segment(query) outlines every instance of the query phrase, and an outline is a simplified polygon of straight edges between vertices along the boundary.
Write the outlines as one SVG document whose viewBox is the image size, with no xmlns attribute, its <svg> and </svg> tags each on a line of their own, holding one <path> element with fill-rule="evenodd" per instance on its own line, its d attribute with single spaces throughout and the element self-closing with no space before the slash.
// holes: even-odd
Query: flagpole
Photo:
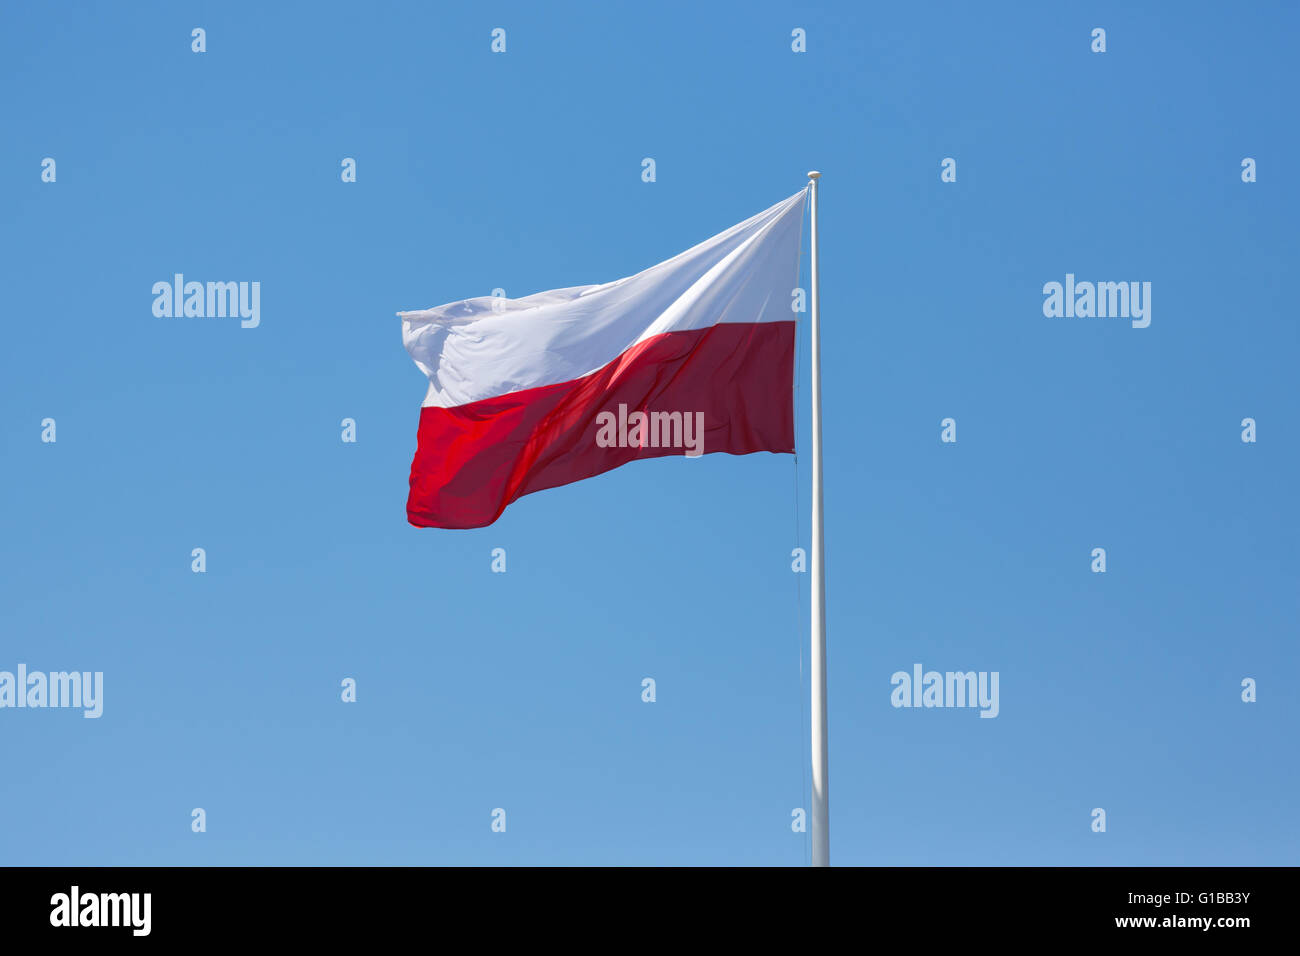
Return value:
<svg viewBox="0 0 1300 956">
<path fill-rule="evenodd" d="M 829 866 L 829 763 L 828 756 L 824 562 L 820 338 L 818 252 L 818 182 L 821 172 L 811 171 L 807 174 L 811 184 L 810 306 L 811 312 L 812 471 L 811 638 L 811 759 L 812 763 L 811 862 L 812 866 Z"/>
</svg>

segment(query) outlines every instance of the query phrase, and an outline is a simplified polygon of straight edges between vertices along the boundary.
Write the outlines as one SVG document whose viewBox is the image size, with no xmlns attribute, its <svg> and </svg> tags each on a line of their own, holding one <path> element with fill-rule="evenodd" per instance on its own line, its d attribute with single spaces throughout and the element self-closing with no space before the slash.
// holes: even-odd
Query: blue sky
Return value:
<svg viewBox="0 0 1300 956">
<path fill-rule="evenodd" d="M 806 327 L 800 330 L 800 455 L 651 460 L 518 501 L 489 529 L 420 531 L 405 524 L 406 484 L 425 381 L 403 350 L 396 313 L 504 289 L 512 297 L 637 273 L 793 193 L 820 168 L 833 862 L 844 864 L 1296 864 L 1298 530 L 1295 245 L 1294 5 L 968 4 L 755 4 L 107 4 L 6 6 L 0 40 L 5 96 L 0 172 L 9 347 L 0 352 L 5 494 L 0 497 L 0 669 L 103 671 L 105 713 L 0 709 L 2 864 L 804 864 L 808 838 L 790 830 L 791 808 L 807 806 L 807 576 L 790 572 L 790 550 L 808 538 Z M 1000 673 L 1000 711 L 892 708 L 890 675 L 914 665 Z M 261 282 L 261 323 L 153 316 L 151 286 L 179 272 L 192 279 Z M 1042 285 L 1070 273 L 1082 280 L 1152 282 L 1152 322 L 1044 317 Z M 357 159 L 357 183 L 340 182 L 342 158 Z M 357 703 L 340 702 L 342 678 L 357 680 Z M 943 418 L 957 420 L 957 443 L 939 441 Z M 207 549 L 207 573 L 190 572 L 194 547 Z M 1241 182 L 1242 158 L 1257 160 L 1258 182 Z M 343 417 L 356 419 L 357 443 L 339 440 Z M 1090 571 L 1093 548 L 1107 549 L 1107 573 Z M 939 181 L 943 158 L 957 160 L 957 182 Z M 192 28 L 206 29 L 207 52 L 191 53 Z M 807 30 L 807 53 L 790 51 L 793 28 Z M 496 547 L 507 549 L 507 574 L 489 570 Z M 1093 28 L 1107 30 L 1107 52 L 1090 52 Z M 1241 442 L 1242 418 L 1257 420 L 1257 442 Z M 489 51 L 494 27 L 506 29 L 506 53 Z M 1258 702 L 1240 700 L 1245 677 L 1258 681 Z M 641 702 L 642 678 L 656 679 L 657 701 Z"/>
</svg>

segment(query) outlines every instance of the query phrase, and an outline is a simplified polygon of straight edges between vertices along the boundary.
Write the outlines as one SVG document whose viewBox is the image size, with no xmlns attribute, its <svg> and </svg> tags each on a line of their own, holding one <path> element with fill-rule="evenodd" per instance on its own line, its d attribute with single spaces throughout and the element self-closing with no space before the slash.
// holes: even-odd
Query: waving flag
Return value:
<svg viewBox="0 0 1300 956">
<path fill-rule="evenodd" d="M 795 329 L 792 295 L 796 282 L 806 189 L 675 257 L 633 276 L 608 283 L 542 292 L 517 300 L 483 296 L 422 311 L 402 312 L 404 346 L 430 382 L 421 412 L 407 507 L 408 522 L 418 527 L 473 528 L 491 524 L 519 496 L 594 476 L 633 460 L 658 456 L 794 451 L 793 376 Z"/>
</svg>

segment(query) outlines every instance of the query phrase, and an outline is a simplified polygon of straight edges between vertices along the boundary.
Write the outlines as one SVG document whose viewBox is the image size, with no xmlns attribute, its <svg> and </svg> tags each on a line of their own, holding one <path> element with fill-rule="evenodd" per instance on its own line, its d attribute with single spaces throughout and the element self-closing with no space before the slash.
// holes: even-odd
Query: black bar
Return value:
<svg viewBox="0 0 1300 956">
<path fill-rule="evenodd" d="M 96 945 L 108 941 L 162 940 L 166 943 L 254 942 L 270 939 L 385 942 L 417 936 L 432 941 L 468 930 L 482 942 L 518 937 L 540 944 L 549 940 L 589 938 L 595 932 L 612 947 L 674 947 L 701 924 L 737 939 L 806 938 L 811 918 L 823 933 L 852 933 L 850 949 L 861 948 L 880 934 L 913 936 L 918 944 L 950 939 L 976 944 L 1000 941 L 1124 939 L 1146 946 L 1211 941 L 1218 946 L 1293 934 L 1296 868 L 836 868 L 826 871 L 738 869 L 626 869 L 261 868 L 0 868 L 0 923 L 7 943 L 24 940 Z M 118 926 L 73 926 L 73 886 L 77 902 L 75 922 L 119 922 Z"/>
</svg>

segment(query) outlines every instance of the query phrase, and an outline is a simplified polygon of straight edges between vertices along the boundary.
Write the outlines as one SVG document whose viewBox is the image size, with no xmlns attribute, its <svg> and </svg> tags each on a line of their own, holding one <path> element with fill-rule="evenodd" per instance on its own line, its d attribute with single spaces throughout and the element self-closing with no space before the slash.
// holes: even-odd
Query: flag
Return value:
<svg viewBox="0 0 1300 956">
<path fill-rule="evenodd" d="M 807 189 L 678 255 L 633 276 L 602 284 L 545 291 L 519 299 L 480 297 L 421 311 L 401 312 L 404 347 L 430 382 L 420 415 L 407 507 L 408 522 L 418 527 L 471 528 L 489 525 L 519 496 L 598 475 L 630 461 L 661 456 L 794 451 L 793 392 L 796 287 L 803 216 Z"/>
</svg>

